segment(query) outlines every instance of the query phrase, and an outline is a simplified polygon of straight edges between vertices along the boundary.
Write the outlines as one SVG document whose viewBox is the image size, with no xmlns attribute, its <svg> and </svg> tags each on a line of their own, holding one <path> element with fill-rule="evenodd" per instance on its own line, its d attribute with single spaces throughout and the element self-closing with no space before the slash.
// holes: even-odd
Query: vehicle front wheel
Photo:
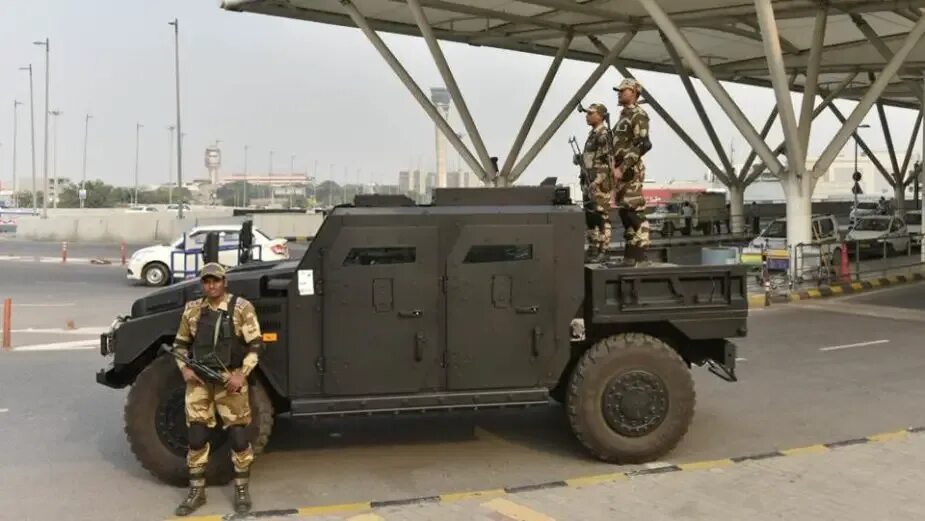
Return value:
<svg viewBox="0 0 925 521">
<path fill-rule="evenodd" d="M 142 278 L 145 284 L 149 286 L 164 286 L 170 281 L 169 269 L 163 264 L 159 262 L 152 262 L 145 266 L 142 271 Z"/>
<path fill-rule="evenodd" d="M 142 466 L 161 481 L 177 486 L 186 486 L 188 482 L 188 471 L 185 459 L 188 447 L 188 429 L 185 422 L 185 385 L 174 360 L 166 356 L 159 356 L 139 375 L 128 394 L 124 412 L 125 431 L 131 450 Z M 273 404 L 266 390 L 258 378 L 248 384 L 252 419 L 247 431 L 255 454 L 260 454 L 267 444 L 274 422 Z M 210 438 L 211 447 L 206 476 L 209 483 L 215 485 L 224 484 L 230 481 L 233 475 L 228 436 L 220 427 L 212 430 Z"/>
<path fill-rule="evenodd" d="M 654 460 L 672 450 L 686 433 L 692 420 L 695 406 L 695 392 L 690 371 L 685 361 L 668 344 L 653 336 L 637 333 L 627 333 L 609 337 L 599 341 L 585 352 L 571 376 L 566 403 L 570 424 L 578 440 L 598 459 L 616 463 L 641 463 Z"/>
</svg>

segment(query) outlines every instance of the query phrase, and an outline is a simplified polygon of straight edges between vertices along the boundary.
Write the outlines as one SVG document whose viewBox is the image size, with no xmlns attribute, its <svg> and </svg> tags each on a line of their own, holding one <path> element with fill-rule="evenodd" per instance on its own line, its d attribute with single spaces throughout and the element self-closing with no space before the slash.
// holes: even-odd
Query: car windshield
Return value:
<svg viewBox="0 0 925 521">
<path fill-rule="evenodd" d="M 786 221 L 773 221 L 769 227 L 765 230 L 764 237 L 769 238 L 786 238 Z"/>
<path fill-rule="evenodd" d="M 905 219 L 907 225 L 921 225 L 922 221 L 922 213 L 907 213 Z"/>
<path fill-rule="evenodd" d="M 889 219 L 860 219 L 854 229 L 858 231 L 886 231 L 889 227 Z"/>
<path fill-rule="evenodd" d="M 861 202 L 857 205 L 858 209 L 867 210 L 874 210 L 878 209 L 878 204 L 874 202 Z"/>
</svg>

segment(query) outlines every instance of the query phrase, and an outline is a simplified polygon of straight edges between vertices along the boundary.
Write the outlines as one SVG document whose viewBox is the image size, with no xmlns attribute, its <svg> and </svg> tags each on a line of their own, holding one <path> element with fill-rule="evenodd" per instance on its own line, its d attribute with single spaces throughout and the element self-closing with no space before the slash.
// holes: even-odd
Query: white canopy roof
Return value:
<svg viewBox="0 0 925 521">
<path fill-rule="evenodd" d="M 567 58 L 599 63 L 603 55 L 587 36 L 595 36 L 609 48 L 615 45 L 627 31 L 640 31 L 622 53 L 620 62 L 628 67 L 670 73 L 677 72 L 656 25 L 639 3 L 633 0 L 592 0 L 581 2 L 566 0 L 421 0 L 428 21 L 439 39 L 553 56 L 568 31 L 574 32 Z M 858 99 L 871 83 L 870 74 L 879 74 L 888 61 L 856 23 L 866 23 L 892 53 L 899 48 L 925 6 L 925 0 L 831 0 L 821 65 L 820 86 L 833 86 L 854 75 L 854 80 L 840 97 Z M 754 3 L 748 0 L 659 0 L 659 4 L 721 80 L 764 86 L 771 85 Z M 773 5 L 780 33 L 786 70 L 796 75 L 793 89 L 801 91 L 812 41 L 814 21 L 821 0 L 773 0 Z M 347 26 L 355 25 L 338 0 L 224 0 L 223 8 Z M 407 5 L 402 0 L 357 0 L 353 2 L 375 30 L 420 36 L 419 29 Z M 920 83 L 925 65 L 925 42 L 920 42 L 910 55 L 900 73 L 882 95 L 884 104 L 918 108 L 919 102 L 904 78 Z"/>
</svg>

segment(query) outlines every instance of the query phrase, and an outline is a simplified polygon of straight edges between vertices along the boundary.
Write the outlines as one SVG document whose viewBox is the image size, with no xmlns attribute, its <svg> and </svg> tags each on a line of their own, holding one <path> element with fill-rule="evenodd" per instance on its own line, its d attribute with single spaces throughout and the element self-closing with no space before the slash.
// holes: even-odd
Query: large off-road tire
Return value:
<svg viewBox="0 0 925 521">
<path fill-rule="evenodd" d="M 570 424 L 578 440 L 595 456 L 604 461 L 618 463 L 641 463 L 655 460 L 673 449 L 686 433 L 692 420 L 695 406 L 695 392 L 689 368 L 677 352 L 660 339 L 640 333 L 627 333 L 609 337 L 599 341 L 585 352 L 571 375 L 566 404 Z"/>
<path fill-rule="evenodd" d="M 188 445 L 188 432 L 185 421 L 185 385 L 175 362 L 171 357 L 160 356 L 141 372 L 128 394 L 124 410 L 125 431 L 132 452 L 145 469 L 164 482 L 178 486 L 185 486 L 189 483 L 186 456 Z M 252 420 L 247 432 L 255 454 L 260 454 L 266 446 L 273 427 L 274 413 L 271 399 L 260 380 L 253 377 L 249 384 L 249 392 Z M 233 468 L 230 458 L 230 445 L 227 434 L 219 427 L 212 431 L 210 439 L 211 449 L 206 476 L 209 483 L 217 485 L 227 483 L 232 478 Z"/>
</svg>

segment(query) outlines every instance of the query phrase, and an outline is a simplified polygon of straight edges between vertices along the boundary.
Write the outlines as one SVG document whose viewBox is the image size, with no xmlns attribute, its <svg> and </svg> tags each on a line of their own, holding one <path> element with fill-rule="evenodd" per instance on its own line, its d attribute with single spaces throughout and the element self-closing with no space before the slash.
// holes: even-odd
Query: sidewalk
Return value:
<svg viewBox="0 0 925 521">
<path fill-rule="evenodd" d="M 925 519 L 925 500 L 922 496 L 922 482 L 925 477 L 925 435 L 919 428 L 841 442 L 800 448 L 749 457 L 657 467 L 641 471 L 580 478 L 550 483 L 539 489 L 528 487 L 448 494 L 437 497 L 394 502 L 363 503 L 256 513 L 260 519 L 284 520 L 337 521 L 609 521 L 616 519 L 675 520 L 823 520 L 852 521 Z M 216 516 L 192 518 L 218 520 Z"/>
</svg>

